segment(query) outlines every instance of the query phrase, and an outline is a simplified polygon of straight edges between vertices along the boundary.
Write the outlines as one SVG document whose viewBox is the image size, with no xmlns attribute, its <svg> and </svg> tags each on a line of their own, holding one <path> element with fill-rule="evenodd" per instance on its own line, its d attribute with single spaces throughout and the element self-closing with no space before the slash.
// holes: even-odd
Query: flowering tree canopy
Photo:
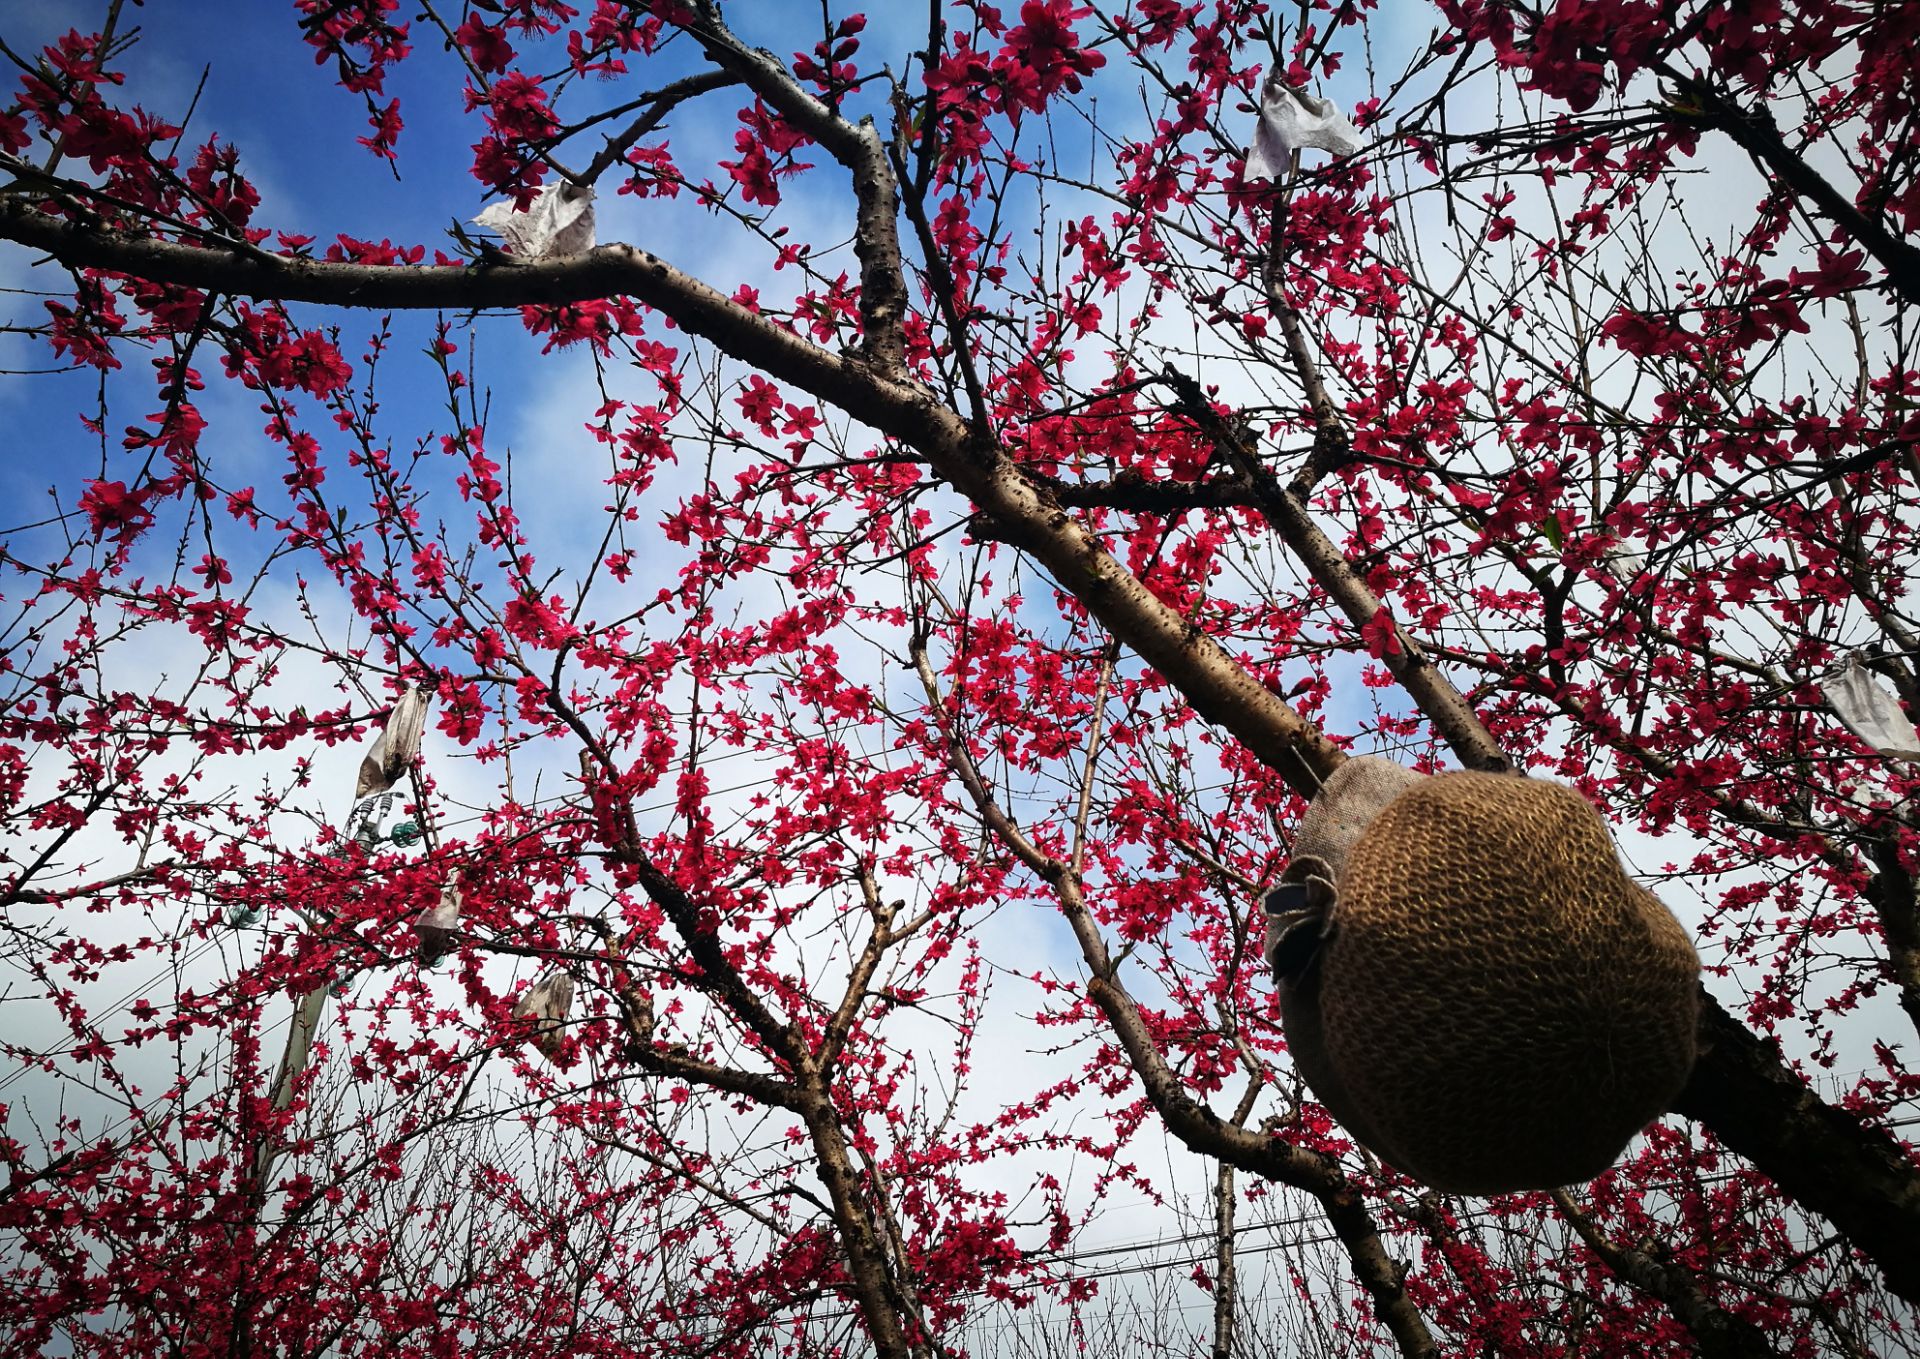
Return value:
<svg viewBox="0 0 1920 1359">
<path fill-rule="evenodd" d="M 1144 1352 L 1745 1356 L 1920 1353 L 1920 825 L 1911 720 L 1920 710 L 1920 249 L 1920 8 L 1871 0 L 1203 0 L 948 2 L 892 12 L 675 0 L 345 0 L 150 8 L 103 0 L 96 14 L 0 23 L 8 504 L 0 542 L 0 997 L 0 1317 L 21 1350 L 123 1355 Z M 1359 754 L 1567 782 L 1606 816 L 1631 872 L 1687 922 L 1705 962 L 1696 1065 L 1670 1111 L 1587 1185 L 1483 1198 L 1445 1196 L 1376 1159 L 1311 1096 L 1286 1051 L 1257 906 L 1321 781 Z M 1151 1257 L 1102 1255 L 1102 1215 L 1142 1196 L 1164 1206 Z"/>
</svg>

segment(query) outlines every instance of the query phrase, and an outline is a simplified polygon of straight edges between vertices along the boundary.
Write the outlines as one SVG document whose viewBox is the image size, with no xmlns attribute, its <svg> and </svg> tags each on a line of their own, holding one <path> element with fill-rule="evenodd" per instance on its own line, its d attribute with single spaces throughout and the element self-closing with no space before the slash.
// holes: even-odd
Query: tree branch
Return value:
<svg viewBox="0 0 1920 1359">
<path fill-rule="evenodd" d="M 1251 675 L 1204 631 L 1153 595 L 1076 519 L 965 421 L 917 383 L 889 379 L 859 361 L 821 349 L 647 252 L 622 244 L 515 267 L 375 266 L 287 258 L 271 265 L 225 252 L 59 220 L 16 200 L 0 200 L 0 236 L 45 250 L 66 263 L 255 298 L 386 309 L 506 307 L 629 295 L 655 308 L 692 335 L 711 340 L 736 359 L 804 389 L 918 450 L 937 474 L 997 522 L 1007 541 L 1030 554 L 1122 641 L 1181 690 L 1197 713 L 1227 730 L 1296 790 L 1309 797 L 1346 756 L 1319 730 Z"/>
<path fill-rule="evenodd" d="M 1043 479 L 1050 494 L 1064 506 L 1075 508 L 1111 508 L 1130 512 L 1173 515 L 1196 509 L 1229 509 L 1253 507 L 1254 491 L 1246 479 L 1238 474 L 1214 477 L 1200 482 L 1162 482 L 1150 480 L 1135 468 L 1127 468 L 1105 482 L 1070 482 L 1054 478 Z"/>
<path fill-rule="evenodd" d="M 1092 974 L 1086 993 L 1102 1011 L 1148 1097 L 1170 1132 L 1195 1152 L 1312 1194 L 1320 1203 L 1380 1321 L 1388 1327 L 1406 1359 L 1429 1359 L 1440 1352 L 1425 1322 L 1403 1288 L 1403 1270 L 1387 1253 L 1368 1207 L 1332 1157 L 1223 1121 L 1212 1109 L 1188 1093 L 1155 1042 L 1149 1024 L 1117 976 L 1118 968 L 1085 901 L 1079 876 L 1070 865 L 1045 853 L 996 802 L 963 740 L 948 720 L 922 638 L 914 639 L 913 661 L 938 723 L 949 764 L 993 833 L 1011 852 L 1051 886 Z"/>
<path fill-rule="evenodd" d="M 622 160 L 628 150 L 641 138 L 657 128 L 679 104 L 693 97 L 737 83 L 739 78 L 729 71 L 712 71 L 690 76 L 665 87 L 646 99 L 647 111 L 639 116 L 616 136 L 608 137 L 603 148 L 580 174 L 575 182 L 591 186 L 609 168 Z"/>
<path fill-rule="evenodd" d="M 1179 409 L 1231 462 L 1262 515 L 1357 630 L 1372 623 L 1384 613 L 1383 604 L 1338 546 L 1312 521 L 1301 501 L 1280 484 L 1247 441 L 1211 407 L 1197 381 L 1170 368 L 1164 375 L 1179 397 Z M 1459 691 L 1442 674 L 1417 641 L 1387 614 L 1385 619 L 1393 641 L 1379 658 L 1446 740 L 1464 768 L 1506 773 L 1513 765 Z"/>
<path fill-rule="evenodd" d="M 1683 75 L 1673 75 L 1682 98 L 1695 104 L 1701 112 L 1681 115 L 1685 121 L 1722 131 L 1797 194 L 1811 202 L 1856 243 L 1864 247 L 1886 271 L 1895 290 L 1909 302 L 1920 302 L 1920 249 L 1906 242 L 1880 221 L 1862 210 L 1786 144 L 1770 112 L 1763 105 L 1745 109 L 1702 81 Z"/>
<path fill-rule="evenodd" d="M 710 58 L 742 80 L 786 119 L 826 148 L 853 177 L 857 205 L 854 251 L 861 264 L 861 312 L 865 356 L 878 372 L 895 379 L 905 375 L 904 323 L 908 299 L 897 227 L 897 186 L 885 146 L 870 117 L 854 125 L 804 89 L 784 64 L 767 51 L 748 48 L 723 24 L 716 4 L 700 3 L 698 22 L 691 28 Z"/>
<path fill-rule="evenodd" d="M 1707 1296 L 1684 1268 L 1662 1262 L 1645 1252 L 1610 1242 L 1565 1189 L 1555 1189 L 1551 1194 L 1561 1213 L 1591 1251 L 1616 1275 L 1665 1305 L 1695 1338 L 1702 1359 L 1778 1359 L 1778 1353 L 1758 1326 L 1728 1312 Z"/>
<path fill-rule="evenodd" d="M 1892 1292 L 1920 1305 L 1920 1176 L 1908 1151 L 1893 1136 L 1825 1103 L 1780 1061 L 1777 1051 L 1730 1016 L 1703 988 L 1700 1013 L 1700 1058 L 1673 1111 L 1702 1123 L 1730 1149 L 1747 1158 L 1801 1205 L 1824 1216 L 1880 1267 Z"/>
<path fill-rule="evenodd" d="M 653 998 L 633 981 L 625 960 L 616 956 L 612 959 L 621 981 L 615 996 L 620 1006 L 621 1023 L 628 1040 L 625 1056 L 642 1069 L 656 1075 L 680 1079 L 740 1095 L 769 1106 L 796 1111 L 800 1100 L 793 1084 L 765 1074 L 739 1070 L 693 1057 L 683 1046 L 657 1043 Z"/>
<path fill-rule="evenodd" d="M 48 904 L 96 895 L 120 886 L 149 880 L 172 869 L 177 860 L 169 859 L 92 882 L 65 888 L 31 889 L 18 886 L 11 886 L 0 892 L 0 906 L 13 903 L 30 904 Z"/>
</svg>

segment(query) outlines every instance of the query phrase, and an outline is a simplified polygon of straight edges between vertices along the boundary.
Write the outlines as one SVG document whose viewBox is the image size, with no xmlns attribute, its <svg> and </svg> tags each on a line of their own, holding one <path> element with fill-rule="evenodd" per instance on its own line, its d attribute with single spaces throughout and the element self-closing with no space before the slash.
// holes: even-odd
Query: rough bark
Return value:
<svg viewBox="0 0 1920 1359">
<path fill-rule="evenodd" d="M 1903 1010 L 1916 1031 L 1920 1033 L 1920 897 L 1913 874 L 1902 864 L 1898 848 L 1899 830 L 1890 824 L 1867 845 L 1875 869 L 1864 894 L 1875 912 Z"/>
<path fill-rule="evenodd" d="M 910 1340 L 905 1324 L 910 1312 L 900 1294 L 881 1243 L 873 1208 L 865 1198 L 838 1115 L 823 1089 L 808 1088 L 800 1112 L 812 1141 L 820 1178 L 826 1187 L 855 1297 L 876 1353 L 886 1359 L 914 1359 L 918 1349 Z"/>
<path fill-rule="evenodd" d="M 1909 1152 L 1893 1137 L 1824 1102 L 1780 1060 L 1779 1051 L 1738 1022 L 1702 990 L 1700 1030 L 1701 1058 L 1673 1110 L 1704 1125 L 1726 1146 L 1752 1162 L 1800 1205 L 1825 1217 L 1881 1269 L 1892 1292 L 1920 1305 L 1920 1174 Z"/>
<path fill-rule="evenodd" d="M 1215 1208 L 1216 1261 L 1213 1281 L 1214 1330 L 1212 1346 L 1212 1359 L 1232 1359 L 1238 1306 L 1238 1278 L 1235 1247 L 1236 1187 L 1234 1166 L 1221 1161 L 1217 1166 L 1214 1190 Z"/>
</svg>

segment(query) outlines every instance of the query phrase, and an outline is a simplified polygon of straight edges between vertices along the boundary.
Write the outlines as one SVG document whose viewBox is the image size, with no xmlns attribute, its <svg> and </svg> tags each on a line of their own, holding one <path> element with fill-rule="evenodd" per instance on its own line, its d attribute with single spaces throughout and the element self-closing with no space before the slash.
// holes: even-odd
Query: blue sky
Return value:
<svg viewBox="0 0 1920 1359">
<path fill-rule="evenodd" d="M 127 63 L 131 98 L 172 116 L 190 103 L 204 67 L 209 72 L 182 150 L 215 131 L 243 148 L 243 165 L 263 194 L 259 222 L 328 239 L 335 233 L 447 248 L 448 220 L 470 218 L 487 199 L 469 171 L 479 121 L 461 110 L 458 64 L 425 25 L 415 25 L 416 54 L 390 73 L 388 94 L 402 101 L 399 177 L 354 140 L 367 131 L 360 99 L 339 89 L 299 34 L 289 2 L 155 0 L 126 12 L 145 32 Z M 602 453 L 579 428 L 596 403 L 591 357 L 581 350 L 540 357 L 540 344 L 510 319 L 486 326 L 479 377 L 493 391 L 493 450 L 515 449 L 523 474 L 516 498 L 538 552 L 570 564 L 587 545 L 569 532 L 580 508 L 604 504 Z M 46 486 L 57 478 L 71 502 L 82 469 L 92 475 L 100 451 L 75 421 L 99 379 L 88 371 L 0 380 L 0 407 L 13 427 L 0 463 L 4 526 L 39 516 Z M 769 279 L 766 249 L 689 202 L 615 197 L 610 189 L 599 205 L 600 240 L 641 244 L 722 288 Z M 217 355 L 206 350 L 199 361 L 209 380 L 200 402 L 211 424 L 205 445 L 222 484 L 276 487 L 283 468 L 249 393 L 219 378 Z M 417 356 L 433 326 L 430 315 L 400 315 L 381 384 L 381 430 L 400 448 L 446 420 L 432 368 Z M 851 230 L 844 179 L 832 171 L 798 180 L 780 212 L 799 240 L 842 242 Z M 707 164 L 731 147 L 740 96 L 728 90 L 674 116 L 668 132 L 690 166 Z M 1052 922 L 1016 921 L 1007 912 L 985 932 L 991 952 L 1028 970 L 1049 963 L 1078 970 Z M 784 54 L 812 42 L 813 7 L 762 1 L 729 7 L 741 36 Z M 7 0 L 6 37 L 15 50 L 31 50 L 71 26 L 92 27 L 105 5 Z M 1433 23 L 1430 9 L 1401 0 L 1375 25 L 1376 59 L 1381 79 L 1389 79 Z M 1033 1001 L 1007 981 L 984 1050 L 1008 1064 L 1036 1042 L 1022 1017 Z M 153 408 L 151 372 L 132 356 L 110 381 L 115 428 Z M 868 55 L 900 51 L 919 8 L 869 6 Z M 357 363 L 375 314 L 295 308 L 304 324 L 340 326 L 343 352 Z M 24 251 L 0 246 L 0 285 L 51 287 L 60 280 L 52 268 L 29 271 Z M 328 750 L 316 799 L 341 812 L 340 791 L 361 751 Z M 484 795 L 486 770 L 470 780 L 430 733 L 429 758 L 449 788 Z M 1082 123 L 1065 117 L 1056 122 L 1063 163 L 1085 165 Z M 1356 56 L 1329 93 L 1348 107 L 1364 94 L 1365 69 Z M 6 366 L 46 366 L 45 348 L 0 336 Z M 1127 116 L 1128 91 L 1111 85 L 1102 102 L 1102 120 Z M 37 298 L 15 294 L 6 309 L 34 320 L 42 314 Z M 124 476 L 127 460 L 109 435 L 108 479 Z M 1357 721 L 1375 695 L 1355 689 L 1352 707 L 1335 715 Z M 237 556 L 260 544 L 235 530 L 222 543 Z M 1051 609 L 1039 588 L 1028 589 L 1034 619 Z M 327 428 L 329 463 L 338 466 L 343 443 Z M 1106 358 L 1088 343 L 1081 360 L 1095 367 Z M 1194 1172 L 1184 1159 L 1169 1181 Z M 562 158 L 582 164 L 592 148 Z M 656 490 L 650 512 L 670 501 Z M 1120 1233 L 1147 1236 L 1157 1225 Z M 631 377 L 612 379 L 638 393 Z"/>
<path fill-rule="evenodd" d="M 341 90 L 299 34 L 291 4 L 235 2 L 189 6 L 163 1 L 127 14 L 142 24 L 140 42 L 124 61 L 127 99 L 174 118 L 199 96 L 181 155 L 213 132 L 241 147 L 242 165 L 263 196 L 255 223 L 314 235 L 322 248 L 336 233 L 451 250 L 448 222 L 471 218 L 488 199 L 469 171 L 481 122 L 462 108 L 463 69 L 428 23 L 414 22 L 412 56 L 390 69 L 384 96 L 402 101 L 399 175 L 354 140 L 368 131 L 361 98 Z M 480 329 L 479 383 L 492 394 L 490 453 L 514 458 L 516 503 L 544 567 L 582 568 L 599 534 L 577 528 L 605 502 L 606 453 L 580 427 L 600 400 L 592 357 L 583 347 L 542 356 L 541 343 L 508 317 Z M 132 459 L 117 446 L 117 429 L 155 408 L 150 369 L 133 355 L 108 381 L 112 419 L 104 468 L 97 439 L 80 428 L 74 413 L 89 406 L 99 378 L 91 371 L 0 381 L 0 399 L 18 416 L 18 454 L 0 457 L 0 482 L 12 503 L 44 506 L 46 485 L 57 478 L 70 508 L 84 474 L 131 480 Z M 598 204 L 600 241 L 632 241 L 729 291 L 740 282 L 790 288 L 792 273 L 774 278 L 767 247 L 684 197 L 640 201 L 613 193 L 610 175 Z M 210 425 L 202 449 L 221 486 L 259 485 L 263 504 L 276 505 L 285 454 L 265 438 L 255 397 L 220 376 L 217 350 L 208 345 L 196 358 L 208 384 L 197 400 Z M 434 326 L 432 315 L 400 313 L 380 377 L 378 434 L 399 451 L 448 422 L 435 369 L 419 356 Z M 852 226 L 844 176 L 830 167 L 789 181 L 779 216 L 797 240 L 844 243 Z M 740 93 L 727 89 L 676 112 L 666 132 L 691 168 L 731 153 Z M 741 37 L 785 54 L 816 41 L 818 17 L 812 6 L 736 4 L 728 12 Z M 78 24 L 91 28 L 104 9 L 43 3 L 24 5 L 9 22 L 8 44 L 26 51 Z M 868 68 L 914 44 L 923 11 L 867 6 L 874 21 L 863 36 L 862 65 Z M 1086 123 L 1070 114 L 1022 134 L 1027 153 L 1049 145 L 1064 165 L 1086 165 Z M 376 313 L 295 306 L 301 325 L 339 326 L 341 350 L 358 368 Z M 241 577 L 270 543 L 218 517 L 216 544 Z M 50 287 L 62 281 L 51 267 L 27 272 L 22 251 L 0 248 L 0 281 Z M 315 402 L 306 401 L 305 421 L 321 435 L 329 468 L 343 476 L 346 445 Z M 429 511 L 454 521 L 458 542 L 471 530 L 451 489 L 451 470 L 440 469 Z M 1145 115 L 1116 81 L 1102 90 L 1101 122 L 1109 126 Z M 664 548 L 651 529 L 672 498 L 657 487 L 635 534 L 642 550 Z M 1045 627 L 1053 618 L 1050 596 L 1027 569 L 1027 620 Z M 1031 203 L 1015 198 L 1008 235 L 1024 250 L 1032 239 Z M 174 539 L 157 533 L 141 546 L 153 571 L 170 570 Z M 1349 61 L 1334 94 L 1348 105 L 1363 93 L 1364 67 Z M 1093 199 L 1082 207 L 1062 188 L 1051 221 L 1112 208 Z M 626 87 L 582 86 L 576 111 L 631 93 Z M 614 363 L 607 381 L 616 394 L 649 395 L 647 387 Z M 1080 345 L 1081 363 L 1096 381 L 1107 360 L 1098 344 Z M 1354 685 L 1350 722 L 1362 722 L 1377 694 Z M 591 135 L 562 159 L 583 164 L 599 141 Z M 320 758 L 348 769 L 358 755 L 333 749 Z M 1425 25 L 1393 25 L 1394 39 L 1425 34 Z M 652 86 L 689 69 L 676 65 L 646 77 Z M 38 299 L 16 296 L 21 313 L 39 315 Z M 843 244 L 828 270 L 855 265 Z M 442 756 L 436 772 L 445 780 L 459 767 Z M 656 325 L 654 334 L 676 345 L 685 338 Z M 689 473 L 699 468 L 697 449 L 681 456 Z M 1118 73 L 1117 52 L 1104 76 Z"/>
<path fill-rule="evenodd" d="M 203 69 L 208 73 L 182 147 L 185 156 L 212 131 L 242 147 L 242 166 L 263 194 L 256 223 L 317 235 L 322 246 L 336 233 L 446 247 L 449 218 L 469 219 L 487 199 L 469 172 L 479 121 L 461 112 L 457 64 L 423 25 L 416 25 L 417 52 L 390 73 L 388 93 L 402 101 L 399 178 L 354 140 L 367 131 L 361 100 L 339 89 L 299 36 L 290 4 L 157 1 L 127 15 L 144 26 L 141 42 L 125 62 L 128 99 L 175 118 L 192 100 Z M 539 357 L 540 344 L 509 320 L 486 326 L 479 379 L 493 390 L 493 450 L 514 447 L 531 475 L 516 489 L 536 550 L 562 555 L 581 547 L 566 534 L 574 507 L 604 504 L 600 451 L 579 428 L 593 407 L 591 361 L 582 350 Z M 48 482 L 59 481 L 70 506 L 84 476 L 130 479 L 130 459 L 117 445 L 117 429 L 154 408 L 151 371 L 132 353 L 108 380 L 112 418 L 106 462 L 74 416 L 91 404 L 98 378 L 92 371 L 0 380 L 0 403 L 16 424 L 10 453 L 0 453 L 0 490 L 10 504 L 40 506 Z M 600 202 L 600 239 L 642 244 L 729 292 L 736 282 L 765 280 L 766 251 L 687 202 L 621 198 L 608 193 Z M 208 387 L 197 399 L 210 425 L 202 446 L 221 485 L 278 489 L 283 454 L 260 433 L 263 419 L 250 393 L 221 378 L 215 350 L 198 356 Z M 447 420 L 431 367 L 417 356 L 431 332 L 431 316 L 400 314 L 380 385 L 381 430 L 399 449 Z M 1038 1043 L 1024 1017 L 1036 1003 L 1020 982 L 1002 980 L 987 1044 L 996 1066 L 987 1094 L 1023 1093 L 1025 1052 Z M 1006 912 L 981 933 L 992 956 L 1026 971 L 1051 964 L 1075 974 L 1078 958 L 1052 918 L 1019 920 Z M 799 240 L 844 241 L 851 228 L 844 179 L 833 171 L 807 178 L 781 209 Z M 673 118 L 675 146 L 705 148 L 686 163 L 710 163 L 720 148 L 731 148 L 740 96 L 728 90 Z M 5 21 L 9 46 L 30 51 L 73 26 L 92 28 L 104 7 L 14 2 Z M 781 43 L 770 28 L 812 7 L 734 5 L 731 16 L 746 39 L 785 52 L 812 42 L 812 33 Z M 314 801 L 336 819 L 360 749 L 317 750 Z M 356 367 L 375 314 L 294 307 L 302 324 L 340 326 L 341 349 Z M 0 247 L 0 284 L 60 291 L 61 277 L 50 267 L 29 271 L 23 251 Z M 431 730 L 427 760 L 448 789 L 483 795 L 488 771 L 470 780 Z M 240 574 L 263 541 L 218 521 L 219 544 Z M 1085 165 L 1084 124 L 1069 116 L 1055 127 L 1062 161 Z M 345 446 L 311 401 L 304 412 L 323 435 L 330 467 L 341 467 Z M 866 46 L 874 54 L 905 47 L 882 30 L 901 10 L 875 16 Z M 1204 1180 L 1185 1154 L 1169 1148 L 1166 1179 Z M 171 562 L 172 544 L 157 533 L 143 548 L 157 570 Z M 14 345 L 9 362 L 46 366 L 43 347 Z M 36 297 L 13 295 L 11 312 L 36 320 L 43 314 Z M 1127 116 L 1125 96 L 1103 100 L 1102 119 Z M 1138 1238 L 1155 1230 L 1131 1225 L 1121 1234 Z M 1028 586 L 1039 610 L 1045 591 Z M 26 554 L 31 535 L 14 539 Z"/>
</svg>

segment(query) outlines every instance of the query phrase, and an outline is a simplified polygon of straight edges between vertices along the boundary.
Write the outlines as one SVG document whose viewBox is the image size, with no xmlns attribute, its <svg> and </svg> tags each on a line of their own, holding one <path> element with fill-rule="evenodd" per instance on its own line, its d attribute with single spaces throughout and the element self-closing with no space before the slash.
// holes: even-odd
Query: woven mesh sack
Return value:
<svg viewBox="0 0 1920 1359">
<path fill-rule="evenodd" d="M 1426 778 L 1371 757 L 1343 764 L 1312 804 L 1281 885 L 1269 894 L 1268 957 L 1279 972 L 1283 1019 L 1295 1064 L 1317 1097 L 1358 1140 L 1389 1163 L 1443 1192 L 1485 1194 L 1548 1188 L 1589 1179 L 1610 1165 L 1632 1136 L 1667 1108 L 1694 1062 L 1698 960 L 1684 929 L 1658 900 L 1626 876 L 1600 815 L 1579 794 L 1561 784 L 1463 771 Z"/>
</svg>

